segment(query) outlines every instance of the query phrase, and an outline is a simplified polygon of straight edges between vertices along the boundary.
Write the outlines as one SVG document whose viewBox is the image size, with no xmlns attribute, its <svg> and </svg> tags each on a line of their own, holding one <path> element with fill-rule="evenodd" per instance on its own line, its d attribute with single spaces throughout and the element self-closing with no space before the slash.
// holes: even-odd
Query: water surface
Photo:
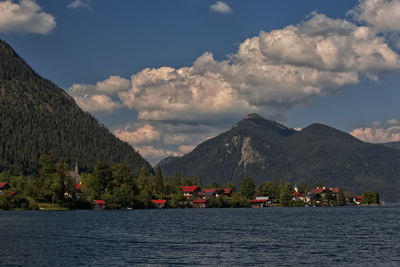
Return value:
<svg viewBox="0 0 400 267">
<path fill-rule="evenodd" d="M 298 265 L 313 266 L 400 266 L 400 207 L 379 207 L 288 208 L 242 209 L 206 209 L 202 210 L 186 209 L 111 211 L 67 211 L 63 212 L 25 211 L 0 211 L 0 266 L 85 266 L 174 265 L 220 265 L 224 266 L 239 265 L 288 266 Z"/>
</svg>

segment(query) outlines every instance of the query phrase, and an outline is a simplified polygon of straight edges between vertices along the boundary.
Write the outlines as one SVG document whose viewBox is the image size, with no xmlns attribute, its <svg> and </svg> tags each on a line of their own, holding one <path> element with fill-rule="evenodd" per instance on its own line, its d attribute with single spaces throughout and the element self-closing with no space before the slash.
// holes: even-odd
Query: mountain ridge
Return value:
<svg viewBox="0 0 400 267">
<path fill-rule="evenodd" d="M 252 177 L 256 184 L 266 180 L 273 180 L 278 181 L 282 178 L 293 183 L 299 184 L 306 183 L 311 185 L 317 182 L 321 182 L 329 186 L 340 186 L 346 190 L 359 193 L 367 189 L 381 192 L 383 199 L 390 200 L 400 200 L 400 194 L 390 188 L 393 184 L 400 185 L 398 177 L 400 173 L 400 151 L 377 144 L 369 144 L 357 139 L 349 134 L 320 123 L 314 123 L 299 131 L 287 127 L 283 125 L 263 118 L 259 115 L 253 115 L 243 119 L 227 131 L 198 145 L 193 151 L 178 158 L 172 158 L 167 161 L 161 161 L 158 165 L 162 168 L 164 175 L 172 175 L 179 171 L 186 175 L 201 177 L 206 184 L 216 182 L 223 184 L 232 181 L 239 185 L 240 180 L 247 176 Z"/>
</svg>

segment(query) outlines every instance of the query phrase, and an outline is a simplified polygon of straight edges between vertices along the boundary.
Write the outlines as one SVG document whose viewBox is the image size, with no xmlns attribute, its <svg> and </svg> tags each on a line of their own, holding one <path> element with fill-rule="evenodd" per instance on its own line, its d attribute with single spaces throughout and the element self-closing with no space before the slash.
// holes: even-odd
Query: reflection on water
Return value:
<svg viewBox="0 0 400 267">
<path fill-rule="evenodd" d="M 293 265 L 297 264 L 326 266 L 331 265 L 372 266 L 377 265 L 400 266 L 400 207 L 392 206 L 379 207 L 290 208 L 242 209 L 215 209 L 195 210 L 191 209 L 163 210 L 97 211 L 44 212 L 40 211 L 0 211 L 0 265 L 70 266 L 83 265 L 109 266 L 142 264 L 147 265 L 174 265 L 178 264 L 195 265 Z"/>
</svg>

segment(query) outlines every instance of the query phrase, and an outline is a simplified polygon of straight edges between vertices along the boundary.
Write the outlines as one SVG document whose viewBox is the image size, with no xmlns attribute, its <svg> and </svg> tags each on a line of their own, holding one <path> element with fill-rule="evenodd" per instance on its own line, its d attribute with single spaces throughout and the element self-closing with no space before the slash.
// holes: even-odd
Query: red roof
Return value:
<svg viewBox="0 0 400 267">
<path fill-rule="evenodd" d="M 323 188 L 315 188 L 313 189 L 308 193 L 313 194 L 321 194 L 325 192 L 327 190 Z"/>
<path fill-rule="evenodd" d="M 193 204 L 202 204 L 207 202 L 207 199 L 195 199 L 194 201 L 193 199 Z"/>
<path fill-rule="evenodd" d="M 268 201 L 265 199 L 255 199 L 254 200 L 250 200 L 248 201 L 252 204 L 265 203 Z"/>
<path fill-rule="evenodd" d="M 107 204 L 102 200 L 93 200 L 98 204 Z"/>
<path fill-rule="evenodd" d="M 158 204 L 165 204 L 167 200 L 152 200 L 153 203 Z"/>
<path fill-rule="evenodd" d="M 6 182 L 0 182 L 0 189 L 2 189 L 9 183 Z"/>
<path fill-rule="evenodd" d="M 293 195 L 296 196 L 300 195 L 296 190 L 295 192 L 294 190 Z"/>
<path fill-rule="evenodd" d="M 339 193 L 339 188 L 337 187 L 335 188 L 330 188 L 328 189 L 332 191 L 332 193 Z"/>
<path fill-rule="evenodd" d="M 185 192 L 193 192 L 199 189 L 199 187 L 197 186 L 181 186 L 181 187 L 184 193 Z"/>
<path fill-rule="evenodd" d="M 75 187 L 76 190 L 80 190 L 81 188 L 81 184 L 76 184 Z"/>
<path fill-rule="evenodd" d="M 232 193 L 232 189 L 228 188 L 225 188 L 224 191 L 225 194 L 231 194 Z"/>
<path fill-rule="evenodd" d="M 362 200 L 362 196 L 357 196 L 355 197 L 357 201 L 361 201 Z"/>
</svg>

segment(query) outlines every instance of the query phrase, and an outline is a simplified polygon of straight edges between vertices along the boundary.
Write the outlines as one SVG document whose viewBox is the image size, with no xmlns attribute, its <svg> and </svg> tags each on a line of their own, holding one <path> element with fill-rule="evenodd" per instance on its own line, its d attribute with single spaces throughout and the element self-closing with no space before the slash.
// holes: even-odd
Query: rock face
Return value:
<svg viewBox="0 0 400 267">
<path fill-rule="evenodd" d="M 44 79 L 28 66 L 8 44 L 0 40 L 0 172 L 9 169 L 14 169 L 28 174 L 37 172 L 40 154 L 48 153 L 57 161 L 63 159 L 72 167 L 77 160 L 82 171 L 90 171 L 98 161 L 104 161 L 110 163 L 127 162 L 132 172 L 138 176 L 141 167 L 145 164 L 151 171 L 151 166 L 128 144 L 118 139 L 99 123 L 94 117 L 80 109 L 72 98 L 64 91 L 48 80 Z"/>
<path fill-rule="evenodd" d="M 231 180 L 238 185 L 244 177 L 249 176 L 253 178 L 256 184 L 266 180 L 274 180 L 278 181 L 282 178 L 296 184 L 308 183 L 306 184 L 323 183 L 329 186 L 340 186 L 345 191 L 360 193 L 366 190 L 380 191 L 382 199 L 389 201 L 400 201 L 400 195 L 395 188 L 400 187 L 400 150 L 398 150 L 381 145 L 365 143 L 348 134 L 328 126 L 316 123 L 309 126 L 300 131 L 290 129 L 279 123 L 265 119 L 257 114 L 251 114 L 235 125 L 230 130 L 200 144 L 191 152 L 181 157 L 170 158 L 159 163 L 165 175 L 173 175 L 178 172 L 191 176 L 201 177 L 205 185 L 216 182 L 224 185 Z"/>
</svg>

